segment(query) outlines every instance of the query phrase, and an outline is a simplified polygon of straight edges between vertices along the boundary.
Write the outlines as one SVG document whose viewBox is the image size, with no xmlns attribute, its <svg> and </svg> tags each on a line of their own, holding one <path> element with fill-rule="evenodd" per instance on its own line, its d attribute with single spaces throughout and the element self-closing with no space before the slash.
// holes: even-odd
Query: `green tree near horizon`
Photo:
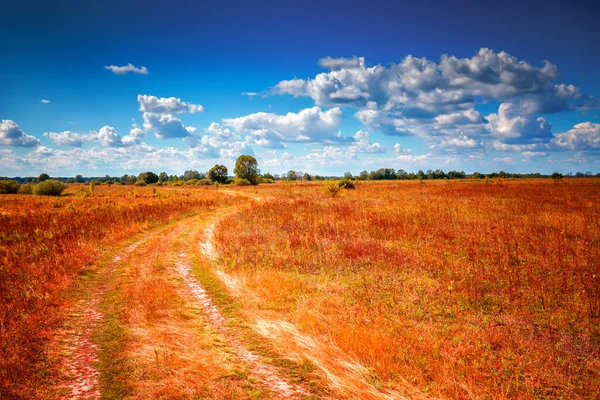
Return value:
<svg viewBox="0 0 600 400">
<path fill-rule="evenodd" d="M 228 171 L 226 166 L 222 165 L 216 165 L 210 169 L 208 173 L 208 176 L 213 182 L 224 183 L 227 181 L 228 177 Z"/>
<path fill-rule="evenodd" d="M 247 155 L 240 155 L 236 161 L 234 173 L 237 178 L 244 179 L 248 180 L 252 185 L 257 185 L 260 172 L 257 161 L 254 157 Z"/>
<path fill-rule="evenodd" d="M 50 177 L 47 173 L 43 173 L 39 175 L 37 179 L 38 179 L 38 182 L 42 182 L 51 178 Z"/>
<path fill-rule="evenodd" d="M 159 179 L 158 175 L 150 171 L 146 172 L 144 172 L 139 174 L 138 179 L 138 181 L 143 182 L 147 183 L 145 184 L 150 184 L 157 183 Z"/>
</svg>

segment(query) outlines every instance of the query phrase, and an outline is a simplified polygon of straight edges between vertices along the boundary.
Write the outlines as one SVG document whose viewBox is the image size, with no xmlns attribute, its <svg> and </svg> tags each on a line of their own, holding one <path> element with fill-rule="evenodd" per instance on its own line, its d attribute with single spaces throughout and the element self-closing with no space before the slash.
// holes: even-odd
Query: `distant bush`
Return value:
<svg viewBox="0 0 600 400">
<path fill-rule="evenodd" d="M 184 181 L 180 180 L 175 180 L 177 181 L 172 181 L 171 184 L 173 186 L 182 186 L 184 185 Z"/>
<path fill-rule="evenodd" d="M 236 186 L 245 186 L 252 185 L 252 184 L 249 180 L 242 178 L 234 178 L 232 184 Z"/>
<path fill-rule="evenodd" d="M 134 186 L 147 186 L 147 183 L 144 181 L 141 180 L 136 182 L 135 181 Z"/>
<path fill-rule="evenodd" d="M 198 185 L 199 180 L 194 178 L 195 179 L 190 179 L 186 181 L 185 182 L 186 185 Z"/>
<path fill-rule="evenodd" d="M 331 181 L 326 181 L 322 189 L 323 193 L 328 196 L 333 198 L 337 197 L 340 192 L 342 189 L 338 184 L 337 182 Z"/>
<path fill-rule="evenodd" d="M 198 187 L 199 186 L 208 186 L 213 185 L 213 181 L 210 179 L 202 179 L 197 182 Z M 215 182 L 218 183 L 220 182 Z"/>
<path fill-rule="evenodd" d="M 29 194 L 27 195 L 33 194 L 33 189 L 35 185 L 30 183 L 28 183 L 20 186 L 18 193 L 21 194 Z"/>
<path fill-rule="evenodd" d="M 233 184 L 233 182 L 234 180 L 230 178 L 228 178 L 225 182 L 225 184 Z"/>
<path fill-rule="evenodd" d="M 33 188 L 33 194 L 37 195 L 52 196 L 59 196 L 66 190 L 67 186 L 66 184 L 60 181 L 52 179 L 42 181 Z"/>
<path fill-rule="evenodd" d="M 551 176 L 553 180 L 559 180 L 563 178 L 563 175 L 561 173 L 555 172 L 551 175 Z"/>
<path fill-rule="evenodd" d="M 338 187 L 344 189 L 355 189 L 355 185 L 353 181 L 349 179 L 345 178 L 337 182 Z"/>
<path fill-rule="evenodd" d="M 20 186 L 18 182 L 13 180 L 1 180 L 0 183 L 0 194 L 16 194 L 19 190 Z"/>
</svg>

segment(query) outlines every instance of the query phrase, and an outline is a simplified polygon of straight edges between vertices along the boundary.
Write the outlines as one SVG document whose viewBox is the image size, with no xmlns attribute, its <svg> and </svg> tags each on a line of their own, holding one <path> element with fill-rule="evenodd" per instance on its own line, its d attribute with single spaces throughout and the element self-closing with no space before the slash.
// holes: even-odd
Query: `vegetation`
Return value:
<svg viewBox="0 0 600 400">
<path fill-rule="evenodd" d="M 98 186 L 93 197 L 84 196 L 77 186 L 69 189 L 70 196 L 58 199 L 26 196 L 4 198 L 0 206 L 0 398 L 39 398 L 37 390 L 48 384 L 63 367 L 60 360 L 48 355 L 48 347 L 58 327 L 70 311 L 68 292 L 95 269 L 94 262 L 100 254 L 136 233 L 193 213 L 199 213 L 231 204 L 236 200 L 212 190 L 195 189 L 193 193 L 186 189 L 164 192 L 159 196 L 149 187 L 130 188 Z M 53 183 L 48 180 L 39 184 Z"/>
<path fill-rule="evenodd" d="M 248 155 L 240 155 L 236 161 L 235 167 L 234 171 L 236 178 L 248 180 L 252 185 L 257 185 L 258 183 L 257 179 L 260 173 L 258 166 L 257 160 L 253 157 Z"/>
<path fill-rule="evenodd" d="M 261 196 L 269 195 L 273 200 L 257 205 L 250 213 L 238 214 L 221 221 L 214 235 L 230 280 L 245 283 L 238 300 L 246 312 L 257 317 L 287 321 L 300 331 L 295 337 L 273 323 L 268 330 L 270 339 L 290 348 L 324 366 L 343 387 L 351 388 L 354 377 L 346 365 L 356 361 L 372 386 L 401 396 L 445 398 L 497 398 L 499 393 L 508 398 L 594 398 L 600 389 L 599 363 L 600 357 L 600 263 L 600 228 L 599 187 L 591 180 L 570 181 L 568 185 L 550 185 L 542 181 L 504 181 L 503 185 L 445 182 L 422 185 L 415 182 L 369 184 L 336 199 L 319 196 L 307 186 L 263 187 Z M 367 386 L 362 392 L 346 393 L 351 398 L 370 398 Z"/>
<path fill-rule="evenodd" d="M 157 183 L 159 180 L 159 176 L 154 173 L 150 171 L 139 174 L 138 179 L 139 182 L 145 182 L 146 184 L 150 184 Z"/>
<path fill-rule="evenodd" d="M 227 168 L 223 165 L 216 165 L 208 171 L 208 176 L 213 182 L 224 183 L 227 181 L 228 177 L 228 172 Z"/>
<path fill-rule="evenodd" d="M 66 184 L 58 180 L 48 179 L 49 180 L 44 180 L 37 184 L 33 189 L 33 194 L 37 195 L 50 196 L 59 196 L 66 190 L 67 186 Z"/>
<path fill-rule="evenodd" d="M 20 187 L 19 183 L 14 180 L 0 180 L 0 194 L 13 194 L 18 193 Z"/>
</svg>

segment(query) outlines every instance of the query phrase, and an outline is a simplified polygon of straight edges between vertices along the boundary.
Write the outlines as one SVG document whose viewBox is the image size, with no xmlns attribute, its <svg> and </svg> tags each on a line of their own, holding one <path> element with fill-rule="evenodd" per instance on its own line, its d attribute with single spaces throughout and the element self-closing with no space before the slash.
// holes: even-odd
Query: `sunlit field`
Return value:
<svg viewBox="0 0 600 400">
<path fill-rule="evenodd" d="M 82 276 L 95 268 L 93 264 L 98 256 L 134 234 L 194 213 L 202 213 L 234 203 L 236 199 L 216 192 L 213 188 L 201 189 L 135 187 L 131 186 L 97 187 L 91 192 L 87 185 L 72 185 L 60 198 L 28 195 L 0 195 L 0 353 L 0 390 L 0 399 L 7 395 L 30 397 L 40 385 L 46 385 L 60 361 L 48 357 L 48 344 L 70 308 L 68 293 Z"/>
<path fill-rule="evenodd" d="M 0 398 L 212 398 L 216 399 L 325 398 L 331 399 L 470 398 L 598 398 L 600 394 L 600 184 L 599 179 L 547 179 L 497 180 L 355 182 L 355 189 L 342 189 L 332 195 L 323 182 L 282 182 L 240 187 L 103 186 L 71 185 L 62 196 L 0 195 Z M 90 323 L 90 332 L 75 334 Z M 89 358 L 78 362 L 78 353 Z"/>
<path fill-rule="evenodd" d="M 356 190 L 345 190 L 338 198 L 325 197 L 319 184 L 287 184 L 260 188 L 256 191 L 263 199 L 251 212 L 239 213 L 221 221 L 216 227 L 216 247 L 222 258 L 221 266 L 232 291 L 236 291 L 255 328 L 287 350 L 290 356 L 307 357 L 327 373 L 334 388 L 342 395 L 357 398 L 379 397 L 382 392 L 395 396 L 457 398 L 597 398 L 600 394 L 600 182 L 582 179 L 559 182 L 540 180 L 471 182 L 447 181 L 428 182 L 358 183 Z"/>
</svg>

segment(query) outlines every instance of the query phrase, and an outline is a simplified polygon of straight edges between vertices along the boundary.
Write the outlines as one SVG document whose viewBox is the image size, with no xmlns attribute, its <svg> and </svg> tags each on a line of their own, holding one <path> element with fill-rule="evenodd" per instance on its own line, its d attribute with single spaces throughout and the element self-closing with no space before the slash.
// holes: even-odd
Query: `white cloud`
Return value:
<svg viewBox="0 0 600 400">
<path fill-rule="evenodd" d="M 190 130 L 193 131 L 195 127 L 185 127 L 181 120 L 169 114 L 160 114 L 145 112 L 143 116 L 144 121 L 143 126 L 146 131 L 151 131 L 155 132 L 156 137 L 160 139 L 179 138 L 184 138 L 191 135 Z"/>
<path fill-rule="evenodd" d="M 32 147 L 37 146 L 41 143 L 36 137 L 26 134 L 14 121 L 10 120 L 2 120 L 0 124 L 0 145 L 4 146 L 23 147 Z"/>
<path fill-rule="evenodd" d="M 90 139 L 88 135 L 76 133 L 69 131 L 64 131 L 59 133 L 51 132 L 47 132 L 43 134 L 55 143 L 59 145 L 65 146 L 80 147 L 84 144 L 84 141 Z"/>
<path fill-rule="evenodd" d="M 334 71 L 334 70 L 349 69 L 363 67 L 363 69 L 365 65 L 364 58 L 360 58 L 356 57 L 350 58 L 333 58 L 329 57 L 323 58 L 319 60 L 319 65 L 324 68 Z"/>
<path fill-rule="evenodd" d="M 145 136 L 146 134 L 147 133 L 138 126 L 134 124 L 131 130 L 129 135 L 125 136 L 122 138 L 122 142 L 124 146 L 132 146 L 142 144 L 142 140 Z"/>
<path fill-rule="evenodd" d="M 524 157 L 530 158 L 537 157 L 543 157 L 547 156 L 547 153 L 545 152 L 539 152 L 530 151 L 526 151 L 521 153 L 521 155 Z"/>
<path fill-rule="evenodd" d="M 367 66 L 363 58 L 324 58 L 319 62 L 327 71 L 305 80 L 301 79 L 284 80 L 274 86 L 270 93 L 311 98 L 317 106 L 350 106 L 358 109 L 354 116 L 370 129 L 381 129 L 384 133 L 400 136 L 410 135 L 419 136 L 435 147 L 443 148 L 450 145 L 474 148 L 489 136 L 506 143 L 548 143 L 552 138 L 550 122 L 536 114 L 575 110 L 600 109 L 600 100 L 592 96 L 585 95 L 575 86 L 556 82 L 559 78 L 558 68 L 546 60 L 538 67 L 505 53 L 482 48 L 472 58 L 460 58 L 444 54 L 438 62 L 408 55 L 398 64 Z M 475 108 L 476 104 L 497 101 L 503 104 L 497 114 L 491 114 L 489 123 Z M 457 134 L 467 136 L 467 140 L 456 141 Z"/>
<path fill-rule="evenodd" d="M 41 98 L 40 103 L 47 104 L 51 103 L 51 101 L 46 99 L 42 99 Z"/>
<path fill-rule="evenodd" d="M 185 102 L 178 98 L 173 97 L 165 98 L 160 98 L 150 95 L 138 95 L 137 99 L 140 105 L 139 111 L 146 113 L 161 114 L 172 114 L 195 113 L 203 111 L 203 106 Z"/>
<path fill-rule="evenodd" d="M 441 114 L 435 117 L 436 123 L 444 125 L 452 125 L 473 124 L 482 123 L 486 121 L 479 112 L 471 108 L 467 110 L 448 114 Z"/>
<path fill-rule="evenodd" d="M 132 73 L 146 75 L 149 73 L 147 68 L 144 66 L 136 67 L 130 63 L 124 66 L 109 65 L 104 67 L 105 69 L 110 71 L 115 74 L 122 75 L 126 74 L 130 72 Z"/>
<path fill-rule="evenodd" d="M 323 111 L 317 106 L 308 109 L 304 109 L 297 113 L 289 113 L 285 115 L 270 113 L 260 112 L 237 118 L 223 120 L 224 125 L 232 127 L 236 132 L 249 134 L 259 139 L 265 139 L 273 143 L 288 142 L 323 143 L 352 142 L 351 138 L 342 137 L 339 131 L 343 116 L 341 111 L 338 107 Z"/>
<path fill-rule="evenodd" d="M 445 137 L 441 140 L 437 146 L 441 148 L 450 149 L 448 148 L 457 149 L 472 149 L 481 147 L 481 143 L 465 135 L 461 135 L 456 137 Z"/>
<path fill-rule="evenodd" d="M 361 153 L 386 153 L 387 151 L 386 147 L 377 142 L 371 144 L 370 138 L 370 134 L 366 131 L 360 130 L 352 137 L 355 139 L 356 143 L 350 146 L 350 151 Z"/>
<path fill-rule="evenodd" d="M 251 99 L 252 99 L 257 96 L 260 95 L 256 92 L 244 92 L 240 94 L 244 95 L 242 96 L 246 96 Z"/>
<path fill-rule="evenodd" d="M 307 84 L 304 80 L 293 78 L 295 79 L 281 81 L 273 88 L 272 92 L 275 94 L 286 95 L 284 94 L 295 96 L 293 97 L 305 96 L 307 95 L 306 88 Z"/>
<path fill-rule="evenodd" d="M 502 103 L 499 107 L 498 114 L 491 114 L 486 117 L 489 122 L 487 126 L 490 132 L 492 137 L 497 138 L 506 142 L 515 144 L 524 143 L 547 142 L 552 138 L 551 128 L 551 124 L 541 117 L 536 117 L 525 113 L 520 106 L 510 103 Z"/>
<path fill-rule="evenodd" d="M 108 126 L 103 126 L 100 130 L 96 136 L 96 140 L 100 142 L 103 146 L 110 147 L 123 147 L 124 145 L 120 136 L 114 127 Z"/>
<path fill-rule="evenodd" d="M 584 122 L 576 125 L 569 131 L 555 135 L 553 143 L 557 149 L 576 150 L 596 150 L 600 149 L 600 123 Z"/>
</svg>

